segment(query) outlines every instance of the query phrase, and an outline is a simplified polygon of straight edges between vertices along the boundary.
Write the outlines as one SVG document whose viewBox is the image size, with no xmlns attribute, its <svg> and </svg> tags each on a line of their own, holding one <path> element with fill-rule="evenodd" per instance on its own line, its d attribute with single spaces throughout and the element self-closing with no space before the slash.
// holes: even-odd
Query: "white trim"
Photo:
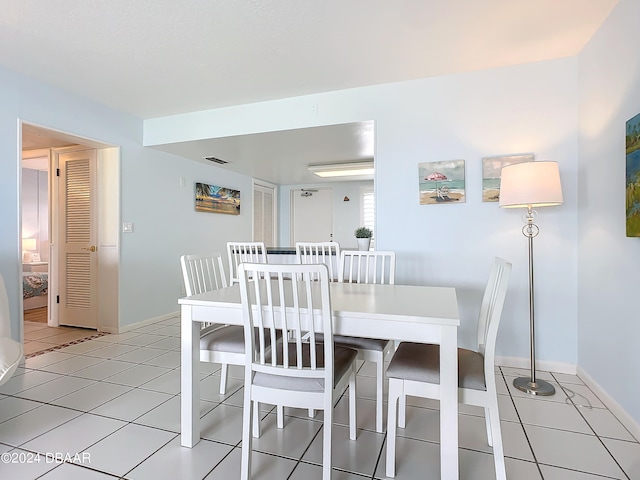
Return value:
<svg viewBox="0 0 640 480">
<path fill-rule="evenodd" d="M 115 334 L 123 333 L 140 328 L 144 326 L 150 325 L 160 321 L 180 317 L 180 311 L 176 311 L 174 312 L 148 319 L 138 322 L 119 327 L 117 331 L 110 331 L 112 328 L 101 330 L 110 333 L 117 333 Z"/>
<path fill-rule="evenodd" d="M 562 362 L 542 361 L 537 361 L 536 370 L 540 370 L 557 373 L 576 375 L 577 373 L 577 365 Z M 518 368 L 530 369 L 530 358 L 514 357 L 496 356 L 495 361 L 496 365 L 500 366 Z"/>
<path fill-rule="evenodd" d="M 620 421 L 639 442 L 640 440 L 640 424 L 614 399 L 581 367 L 578 366 L 578 372 L 577 374 L 580 378 L 598 397 L 605 405 Z"/>
</svg>

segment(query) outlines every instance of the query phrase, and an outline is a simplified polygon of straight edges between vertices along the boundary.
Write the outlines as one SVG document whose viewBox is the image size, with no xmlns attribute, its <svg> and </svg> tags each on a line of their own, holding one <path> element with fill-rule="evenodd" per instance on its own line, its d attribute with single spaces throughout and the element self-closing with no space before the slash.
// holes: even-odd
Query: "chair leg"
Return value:
<svg viewBox="0 0 640 480">
<path fill-rule="evenodd" d="M 332 460 L 332 428 L 333 416 L 332 399 L 325 400 L 323 435 L 323 464 L 322 468 L 323 476 L 322 475 L 323 480 L 331 480 Z"/>
<path fill-rule="evenodd" d="M 493 440 L 493 450 L 496 473 L 496 480 L 506 480 L 506 474 L 505 463 L 499 415 L 497 405 L 497 400 L 490 412 L 491 436 Z"/>
<path fill-rule="evenodd" d="M 252 404 L 249 392 L 245 391 L 245 397 L 243 403 L 243 419 L 242 438 L 241 461 L 241 480 L 248 480 L 251 475 L 251 461 L 252 439 L 251 431 L 252 417 L 257 417 L 257 411 L 252 416 Z"/>
<path fill-rule="evenodd" d="M 384 356 L 382 352 L 376 361 L 376 431 L 379 433 L 383 433 L 383 397 L 384 363 Z"/>
<path fill-rule="evenodd" d="M 389 379 L 388 404 L 387 431 L 386 473 L 386 476 L 391 478 L 395 477 L 396 438 L 396 422 L 398 411 L 398 402 L 402 400 L 400 398 L 402 395 L 402 380 L 394 379 Z"/>
<path fill-rule="evenodd" d="M 400 395 L 399 401 L 398 426 L 401 428 L 406 428 L 406 396 L 404 393 Z"/>
<path fill-rule="evenodd" d="M 220 383 L 220 388 L 219 393 L 223 396 L 226 392 L 226 388 L 228 372 L 228 364 L 224 363 L 222 365 Z"/>
<path fill-rule="evenodd" d="M 261 434 L 260 419 L 260 406 L 259 402 L 255 401 L 253 403 L 253 411 L 254 409 L 253 418 L 253 437 L 255 438 L 259 438 Z"/>
<path fill-rule="evenodd" d="M 488 444 L 489 446 L 493 446 L 493 442 L 491 428 L 491 412 L 490 408 L 486 407 L 484 408 L 485 414 L 485 419 L 487 438 Z"/>
<path fill-rule="evenodd" d="M 282 429 L 284 425 L 283 424 L 284 412 L 284 408 L 281 404 L 276 406 L 277 420 L 277 428 L 278 428 Z"/>
<path fill-rule="evenodd" d="M 356 410 L 356 402 L 357 398 L 356 387 L 356 370 L 354 365 L 352 374 L 349 381 L 349 416 L 350 440 L 356 440 L 357 415 Z"/>
</svg>

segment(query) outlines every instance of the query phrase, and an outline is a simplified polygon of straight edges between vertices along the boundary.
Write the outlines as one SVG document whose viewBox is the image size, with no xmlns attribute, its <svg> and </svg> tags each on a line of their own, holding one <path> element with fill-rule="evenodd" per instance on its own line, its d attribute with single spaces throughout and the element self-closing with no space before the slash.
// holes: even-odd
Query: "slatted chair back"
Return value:
<svg viewBox="0 0 640 480">
<path fill-rule="evenodd" d="M 332 314 L 328 282 L 328 270 L 324 264 L 308 265 L 243 264 L 240 268 L 241 290 L 242 304 L 253 307 L 243 309 L 245 320 L 245 350 L 257 352 L 252 367 L 255 371 L 277 375 L 296 376 L 328 380 L 332 382 L 332 372 L 325 370 L 324 365 L 316 365 L 316 350 L 324 350 L 325 363 L 332 365 L 333 358 Z M 278 331 L 290 342 L 284 342 L 275 349 L 270 346 L 275 344 Z M 311 363 L 310 367 L 303 367 L 303 353 L 309 350 Z M 316 341 L 316 333 L 324 333 L 324 342 Z M 252 277 L 272 279 L 269 281 L 249 281 Z M 253 336 L 247 333 L 255 330 L 259 333 Z M 283 310 L 282 304 L 290 304 L 289 308 Z M 293 368 L 293 373 L 285 373 Z M 290 278 L 298 278 L 292 282 Z"/>
<path fill-rule="evenodd" d="M 222 257 L 220 253 L 213 253 L 208 255 L 182 255 L 181 260 L 182 272 L 186 294 L 189 296 L 227 287 L 226 277 L 223 265 Z"/>
<path fill-rule="evenodd" d="M 396 257 L 395 252 L 389 251 L 361 251 L 343 250 L 341 256 L 339 281 L 347 283 L 395 284 L 395 273 Z"/>
<path fill-rule="evenodd" d="M 487 374 L 493 371 L 493 367 L 495 359 L 495 348 L 497 339 L 497 335 L 507 291 L 509 279 L 512 267 L 511 263 L 501 258 L 496 257 L 492 266 L 487 284 L 485 288 L 478 321 L 478 331 L 477 333 L 478 345 L 477 351 L 483 355 L 485 359 L 485 366 Z"/>
<path fill-rule="evenodd" d="M 315 264 L 323 264 L 327 266 L 329 273 L 329 282 L 338 281 L 339 277 L 340 247 L 339 242 L 296 242 L 296 257 L 297 263 L 306 265 Z"/>
<path fill-rule="evenodd" d="M 266 248 L 264 242 L 227 242 L 227 248 L 230 280 L 229 282 L 230 286 L 239 281 L 238 272 L 238 266 L 243 263 L 260 263 L 264 264 L 268 263 Z"/>
</svg>

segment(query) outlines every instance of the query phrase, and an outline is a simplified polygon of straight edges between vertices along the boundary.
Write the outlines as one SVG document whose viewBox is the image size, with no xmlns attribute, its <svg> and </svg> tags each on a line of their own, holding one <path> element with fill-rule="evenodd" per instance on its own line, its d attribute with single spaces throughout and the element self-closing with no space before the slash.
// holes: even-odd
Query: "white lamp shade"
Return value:
<svg viewBox="0 0 640 480">
<path fill-rule="evenodd" d="M 34 238 L 23 238 L 22 241 L 22 249 L 25 251 L 35 251 L 36 249 L 36 239 Z"/>
<path fill-rule="evenodd" d="M 508 165 L 501 169 L 501 182 L 499 198 L 499 206 L 507 208 L 551 206 L 563 204 L 563 199 L 558 164 L 551 161 L 534 161 Z"/>
</svg>

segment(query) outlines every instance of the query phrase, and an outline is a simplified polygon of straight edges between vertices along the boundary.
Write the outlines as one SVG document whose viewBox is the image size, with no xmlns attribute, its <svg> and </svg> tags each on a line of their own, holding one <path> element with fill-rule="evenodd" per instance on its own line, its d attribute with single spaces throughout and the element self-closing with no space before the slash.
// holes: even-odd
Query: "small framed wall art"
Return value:
<svg viewBox="0 0 640 480">
<path fill-rule="evenodd" d="M 195 185 L 195 210 L 198 212 L 218 213 L 236 215 L 240 215 L 240 191 L 228 188 L 196 182 Z"/>
<path fill-rule="evenodd" d="M 516 163 L 534 161 L 534 154 L 516 154 L 512 155 L 506 155 L 502 156 L 486 157 L 482 159 L 482 202 L 498 202 L 499 198 L 501 175 L 501 169 L 505 166 Z"/>
<path fill-rule="evenodd" d="M 419 191 L 420 205 L 456 203 L 464 203 L 466 198 L 465 193 L 465 160 L 453 160 L 451 161 L 445 161 L 422 163 L 418 164 L 419 176 Z"/>
</svg>

